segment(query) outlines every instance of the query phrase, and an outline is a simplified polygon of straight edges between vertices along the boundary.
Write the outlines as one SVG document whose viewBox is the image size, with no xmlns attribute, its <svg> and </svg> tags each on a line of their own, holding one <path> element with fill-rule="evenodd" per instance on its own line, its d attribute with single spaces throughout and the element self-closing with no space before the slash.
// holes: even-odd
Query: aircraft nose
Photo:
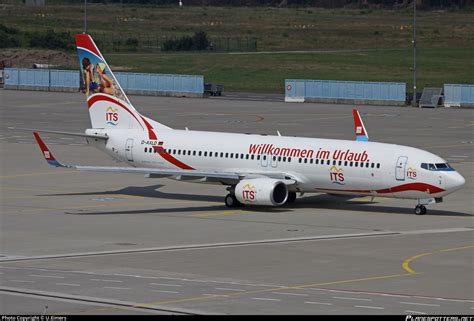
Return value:
<svg viewBox="0 0 474 321">
<path fill-rule="evenodd" d="M 464 177 L 460 174 L 457 172 L 455 172 L 450 178 L 450 184 L 452 189 L 456 190 L 462 187 L 465 183 L 466 182 Z"/>
</svg>

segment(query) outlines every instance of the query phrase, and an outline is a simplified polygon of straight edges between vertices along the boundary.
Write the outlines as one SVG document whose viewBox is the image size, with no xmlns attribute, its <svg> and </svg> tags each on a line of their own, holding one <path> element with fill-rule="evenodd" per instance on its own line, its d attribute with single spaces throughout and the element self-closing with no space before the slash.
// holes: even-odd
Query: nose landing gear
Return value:
<svg viewBox="0 0 474 321">
<path fill-rule="evenodd" d="M 417 215 L 423 215 L 427 213 L 427 210 L 425 206 L 420 204 L 418 204 L 415 208 L 414 213 Z"/>
</svg>

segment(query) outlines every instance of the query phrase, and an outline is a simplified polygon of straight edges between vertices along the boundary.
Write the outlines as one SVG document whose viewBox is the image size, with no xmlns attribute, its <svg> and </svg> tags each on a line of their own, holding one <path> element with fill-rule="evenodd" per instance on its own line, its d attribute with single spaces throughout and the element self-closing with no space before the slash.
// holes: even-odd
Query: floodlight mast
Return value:
<svg viewBox="0 0 474 321">
<path fill-rule="evenodd" d="M 412 39 L 413 47 L 413 94 L 412 105 L 414 108 L 417 104 L 416 99 L 416 4 L 417 0 L 413 0 L 413 41 Z"/>
</svg>

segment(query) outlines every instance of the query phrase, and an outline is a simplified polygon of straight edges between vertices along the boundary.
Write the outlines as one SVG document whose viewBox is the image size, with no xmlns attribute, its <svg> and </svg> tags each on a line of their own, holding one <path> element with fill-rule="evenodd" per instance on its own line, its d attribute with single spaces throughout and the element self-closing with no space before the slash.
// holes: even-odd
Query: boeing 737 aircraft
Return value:
<svg viewBox="0 0 474 321">
<path fill-rule="evenodd" d="M 378 196 L 418 200 L 414 212 L 419 216 L 426 213 L 425 205 L 440 202 L 443 197 L 459 189 L 466 180 L 442 158 L 429 152 L 411 147 L 369 141 L 366 129 L 357 110 L 353 110 L 356 136 L 355 140 L 340 140 L 228 133 L 172 129 L 142 115 L 134 108 L 90 36 L 86 34 L 77 34 L 76 43 L 92 126 L 83 133 L 74 133 L 43 130 L 35 130 L 35 137 L 47 162 L 55 167 L 70 168 L 82 171 L 143 174 L 149 178 L 168 178 L 184 181 L 225 185 L 229 193 L 225 198 L 226 206 L 258 205 L 277 206 L 294 202 L 298 193 L 324 193 L 354 196 Z M 115 159 L 127 163 L 131 167 L 116 167 L 65 165 L 58 162 L 37 133 L 44 132 L 85 137 L 89 143 Z"/>
</svg>

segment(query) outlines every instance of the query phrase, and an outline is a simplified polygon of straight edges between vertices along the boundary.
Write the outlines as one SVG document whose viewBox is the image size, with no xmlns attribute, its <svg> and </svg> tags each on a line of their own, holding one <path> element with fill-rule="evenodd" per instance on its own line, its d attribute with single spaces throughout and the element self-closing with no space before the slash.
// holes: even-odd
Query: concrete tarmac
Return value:
<svg viewBox="0 0 474 321">
<path fill-rule="evenodd" d="M 466 185 L 459 191 L 446 197 L 443 203 L 429 206 L 427 216 L 413 215 L 414 201 L 383 198 L 341 198 L 323 194 L 303 195 L 294 205 L 275 208 L 226 208 L 222 202 L 226 192 L 223 187 L 193 184 L 162 179 L 147 179 L 140 175 L 78 172 L 70 169 L 55 169 L 46 164 L 30 132 L 6 129 L 10 126 L 81 132 L 90 125 L 83 94 L 9 91 L 0 89 L 1 216 L 0 222 L 0 314 L 248 314 L 472 314 L 474 310 L 474 244 L 473 239 L 474 109 L 420 109 L 408 107 L 358 106 L 371 140 L 402 144 L 426 149 L 448 160 L 466 179 Z M 329 138 L 354 139 L 351 106 L 225 99 L 201 99 L 130 96 L 131 101 L 140 112 L 173 128 L 271 134 Z M 87 145 L 83 139 L 43 133 L 44 139 L 60 162 L 85 165 L 118 165 L 104 154 Z"/>
</svg>

